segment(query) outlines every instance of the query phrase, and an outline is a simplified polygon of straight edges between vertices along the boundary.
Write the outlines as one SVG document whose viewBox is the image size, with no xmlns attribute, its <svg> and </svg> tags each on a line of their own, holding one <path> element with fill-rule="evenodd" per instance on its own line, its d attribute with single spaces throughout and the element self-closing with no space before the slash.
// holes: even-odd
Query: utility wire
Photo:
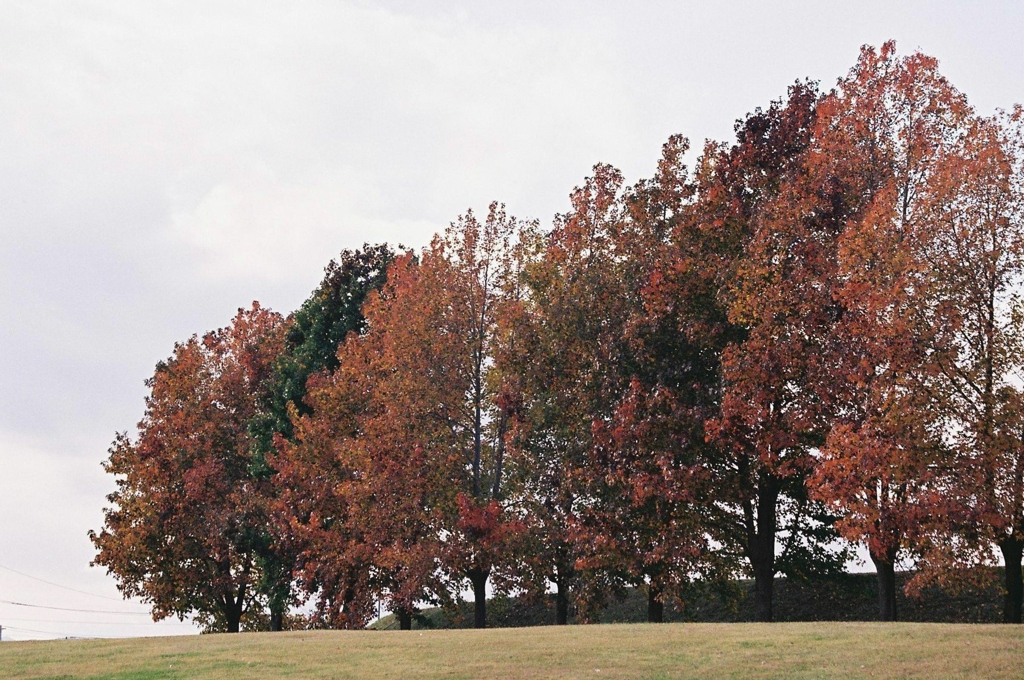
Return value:
<svg viewBox="0 0 1024 680">
<path fill-rule="evenodd" d="M 24 603 L 4 600 L 0 600 L 0 603 L 17 606 L 35 608 L 62 611 L 78 612 L 85 613 L 95 613 L 124 615 L 149 616 L 150 612 L 133 612 L 105 610 L 97 610 L 70 608 L 56 607 Z"/>
<path fill-rule="evenodd" d="M 122 602 L 123 598 L 118 598 L 92 593 L 56 583 L 34 576 L 0 564 L 0 569 L 2 569 L 45 584 L 73 592 L 113 601 Z"/>
<path fill-rule="evenodd" d="M 21 632 L 26 632 L 39 634 L 56 636 L 59 638 L 68 638 L 91 639 L 80 636 L 67 635 L 51 631 L 43 631 L 10 626 L 4 626 L 5 629 L 8 629 Z"/>
</svg>

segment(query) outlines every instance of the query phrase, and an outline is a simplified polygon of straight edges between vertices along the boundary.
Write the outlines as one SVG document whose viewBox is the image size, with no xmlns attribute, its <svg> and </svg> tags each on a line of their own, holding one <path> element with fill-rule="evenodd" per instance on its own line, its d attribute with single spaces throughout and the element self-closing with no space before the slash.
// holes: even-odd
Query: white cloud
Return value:
<svg viewBox="0 0 1024 680">
<path fill-rule="evenodd" d="M 398 242 L 412 235 L 418 240 L 444 226 L 423 221 L 388 221 L 377 217 L 375 190 L 352 172 L 313 177 L 297 183 L 269 176 L 254 176 L 214 186 L 193 206 L 176 209 L 171 215 L 171 238 L 201 255 L 199 274 L 206 280 L 233 278 L 248 280 L 268 279 L 276 282 L 292 280 L 297 272 L 314 272 L 322 268 L 326 252 L 333 252 L 338 244 L 357 244 L 363 242 Z"/>
</svg>

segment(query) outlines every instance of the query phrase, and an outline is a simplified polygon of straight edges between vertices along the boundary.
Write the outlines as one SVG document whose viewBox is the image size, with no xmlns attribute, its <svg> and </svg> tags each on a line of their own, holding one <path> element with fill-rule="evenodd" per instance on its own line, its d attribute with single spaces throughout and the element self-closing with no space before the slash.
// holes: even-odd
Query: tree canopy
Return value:
<svg viewBox="0 0 1024 680">
<path fill-rule="evenodd" d="M 665 603 L 685 606 L 692 584 L 753 576 L 758 620 L 772 621 L 774 578 L 808 579 L 841 572 L 861 545 L 877 570 L 880 618 L 896 619 L 896 569 L 912 567 L 911 594 L 930 584 L 955 588 L 1001 560 L 1005 568 L 1005 620 L 1021 622 L 1024 539 L 1024 306 L 1024 109 L 980 117 L 926 54 L 900 55 L 888 44 L 864 48 L 854 68 L 829 91 L 798 80 L 780 98 L 738 120 L 732 143 L 706 142 L 689 167 L 689 140 L 677 134 L 667 139 L 653 177 L 628 184 L 618 169 L 602 163 L 570 193 L 570 207 L 549 229 L 514 218 L 497 202 L 480 215 L 468 210 L 418 252 L 378 245 L 341 253 L 310 298 L 286 319 L 255 304 L 222 329 L 180 343 L 147 383 L 151 391 L 137 436 L 117 435 L 104 468 L 118 479 L 93 561 L 115 575 L 123 592 L 152 603 L 154 617 L 192 616 L 213 631 L 286 627 L 289 607 L 312 597 L 309 626 L 362 627 L 382 601 L 406 629 L 424 603 L 454 604 L 472 590 L 475 626 L 486 626 L 488 589 L 538 598 L 554 590 L 556 623 L 587 619 L 625 587 L 647 592 L 649 621 L 662 621 Z"/>
</svg>

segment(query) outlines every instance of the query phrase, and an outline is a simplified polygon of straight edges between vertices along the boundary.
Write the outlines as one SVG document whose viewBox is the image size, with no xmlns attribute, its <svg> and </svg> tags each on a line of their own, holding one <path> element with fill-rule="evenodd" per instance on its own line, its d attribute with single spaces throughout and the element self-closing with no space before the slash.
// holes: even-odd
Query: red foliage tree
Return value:
<svg viewBox="0 0 1024 680">
<path fill-rule="evenodd" d="M 257 411 L 274 362 L 282 348 L 284 324 L 280 316 L 255 304 L 250 310 L 240 310 L 229 327 L 177 344 L 172 358 L 158 364 L 155 375 L 146 382 L 152 392 L 146 401 L 146 412 L 134 441 L 125 434 L 117 436 L 104 469 L 117 477 L 118 489 L 107 498 L 114 506 L 105 511 L 105 528 L 89 534 L 98 552 L 93 564 L 107 567 L 123 593 L 152 603 L 154 619 L 192 616 L 208 629 L 238 632 L 243 622 L 263 608 L 256 599 L 258 534 L 266 522 L 266 509 L 260 485 L 250 470 L 252 442 L 247 425 Z"/>
<path fill-rule="evenodd" d="M 936 473 L 943 464 L 942 424 L 931 387 L 936 359 L 944 353 L 942 331 L 935 323 L 927 295 L 934 273 L 925 256 L 936 230 L 931 215 L 942 163 L 966 128 L 969 111 L 965 100 L 938 72 L 935 60 L 920 54 L 898 59 L 893 42 L 877 50 L 865 48 L 855 69 L 822 104 L 808 182 L 809 192 L 824 184 L 838 186 L 851 214 L 841 238 L 832 293 L 841 310 L 826 353 L 831 367 L 818 391 L 832 413 L 832 424 L 813 483 L 816 493 L 842 517 L 838 527 L 848 540 L 866 543 L 878 575 L 881 619 L 896 620 L 895 566 L 900 555 L 911 553 L 928 529 L 929 519 L 942 509 Z"/>
<path fill-rule="evenodd" d="M 486 585 L 492 569 L 500 560 L 509 526 L 502 518 L 500 503 L 508 416 L 498 397 L 501 387 L 491 375 L 499 342 L 512 339 L 499 335 L 497 320 L 501 308 L 518 294 L 514 244 L 522 225 L 494 203 L 482 224 L 469 212 L 415 258 L 408 254 L 392 265 L 386 287 L 365 306 L 366 333 L 351 336 L 338 352 L 339 369 L 309 390 L 313 415 L 297 420 L 295 446 L 287 445 L 280 464 L 291 475 L 329 478 L 335 485 L 326 491 L 339 510 L 320 530 L 332 532 L 356 574 L 360 560 L 369 559 L 376 590 L 384 593 L 406 627 L 417 601 L 447 601 L 460 580 L 469 579 L 474 592 L 476 626 L 486 624 Z"/>
<path fill-rule="evenodd" d="M 607 392 L 617 366 L 606 354 L 611 340 L 622 341 L 624 310 L 612 307 L 621 303 L 614 295 L 615 275 L 608 260 L 608 222 L 618 219 L 621 176 L 608 166 L 598 166 L 594 178 L 573 194 L 574 214 L 558 218 L 554 232 L 545 239 L 542 256 L 525 271 L 528 293 L 516 319 L 520 341 L 517 352 L 504 356 L 499 368 L 507 376 L 518 376 L 511 468 L 511 500 L 529 527 L 530 544 L 519 564 L 521 582 L 535 592 L 544 592 L 549 582 L 555 586 L 556 623 L 566 624 L 571 603 L 580 604 L 579 545 L 572 528 L 578 506 L 585 498 L 576 473 L 588 466 L 594 418 L 600 414 L 610 417 L 615 392 Z"/>
<path fill-rule="evenodd" d="M 721 410 L 707 426 L 708 440 L 717 448 L 713 466 L 720 487 L 715 499 L 723 518 L 720 540 L 727 546 L 736 546 L 749 563 L 755 582 L 757 620 L 771 621 L 774 576 L 781 565 L 802 572 L 812 568 L 837 568 L 844 556 L 823 550 L 818 534 L 827 538 L 827 527 L 812 523 L 804 483 L 814 464 L 812 451 L 824 434 L 823 410 L 813 387 L 821 370 L 822 344 L 828 336 L 835 308 L 828 286 L 835 265 L 836 239 L 845 219 L 845 208 L 831 190 L 809 197 L 801 192 L 816 116 L 818 96 L 813 87 L 797 84 L 790 89 L 789 98 L 753 114 L 737 124 L 737 143 L 730 148 L 708 145 L 697 172 L 697 197 L 689 217 L 675 228 L 676 258 L 665 277 L 707 308 L 694 316 L 695 328 L 706 328 L 712 335 L 708 345 L 721 348 Z M 780 566 L 775 552 L 780 529 L 786 529 L 788 549 Z"/>
<path fill-rule="evenodd" d="M 313 442 L 325 443 L 330 435 L 340 437 L 353 426 L 356 404 L 335 405 L 331 418 L 321 419 L 316 426 L 333 431 L 307 430 L 307 444 L 288 449 L 285 442 L 292 439 L 292 421 L 311 412 L 306 386 L 319 385 L 338 367 L 338 349 L 350 333 L 362 333 L 365 323 L 362 308 L 369 292 L 380 288 L 386 280 L 387 267 L 395 255 L 387 245 L 365 246 L 361 249 L 345 250 L 327 266 L 323 280 L 299 309 L 289 316 L 286 349 L 275 365 L 269 404 L 249 428 L 256 438 L 255 457 L 276 493 L 267 537 L 272 559 L 263 559 L 265 572 L 274 566 L 280 577 L 268 587 L 272 607 L 271 630 L 275 629 L 274 601 L 286 602 L 295 585 L 304 593 L 317 597 L 312 624 L 351 628 L 362 626 L 370 615 L 372 591 L 368 583 L 370 564 L 359 527 L 351 525 L 345 494 L 335 493 L 347 472 L 329 446 L 313 446 Z"/>
<path fill-rule="evenodd" d="M 693 437 L 691 407 L 702 381 L 694 347 L 678 334 L 671 313 L 653 313 L 645 307 L 644 293 L 665 252 L 670 221 L 689 196 L 682 159 L 687 142 L 675 137 L 668 143 L 656 178 L 623 191 L 621 174 L 607 166 L 596 166 L 594 176 L 572 194 L 573 211 L 558 218 L 542 259 L 526 274 L 530 287 L 528 314 L 532 345 L 524 350 L 522 408 L 517 430 L 517 465 L 533 481 L 523 499 L 542 550 L 540 573 L 556 585 L 557 622 L 565 623 L 570 588 L 582 586 L 583 602 L 600 601 L 606 589 L 623 583 L 646 586 L 649 598 L 649 620 L 662 621 L 664 599 L 677 597 L 686 583 L 704 566 L 709 552 L 694 493 L 703 436 Z"/>
<path fill-rule="evenodd" d="M 1024 549 L 1024 450 L 1021 446 L 1020 415 L 1020 376 L 1024 373 L 1023 316 L 1020 287 L 1024 281 L 1024 111 L 1019 107 L 1008 114 L 986 119 L 974 119 L 970 128 L 940 164 L 934 195 L 929 207 L 929 225 L 934 231 L 926 256 L 933 275 L 929 296 L 936 326 L 945 330 L 949 350 L 938 355 L 938 401 L 956 457 L 946 492 L 959 500 L 949 515 L 950 528 L 923 560 L 924 567 L 958 567 L 993 561 L 992 546 L 1000 548 L 1005 566 L 1006 588 L 1004 620 L 1019 624 L 1024 586 L 1021 579 L 1021 556 Z"/>
</svg>

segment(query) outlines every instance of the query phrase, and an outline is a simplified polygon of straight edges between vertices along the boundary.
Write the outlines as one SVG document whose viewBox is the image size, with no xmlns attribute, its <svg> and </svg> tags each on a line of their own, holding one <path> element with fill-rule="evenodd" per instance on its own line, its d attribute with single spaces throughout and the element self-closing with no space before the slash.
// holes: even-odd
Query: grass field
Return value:
<svg viewBox="0 0 1024 680">
<path fill-rule="evenodd" d="M 183 679 L 270 678 L 604 678 L 1024 678 L 1024 628 L 998 625 L 841 623 L 784 623 L 780 624 L 638 624 L 474 630 L 382 631 L 316 631 L 112 640 L 82 640 L 0 643 L 0 678 Z"/>
</svg>

